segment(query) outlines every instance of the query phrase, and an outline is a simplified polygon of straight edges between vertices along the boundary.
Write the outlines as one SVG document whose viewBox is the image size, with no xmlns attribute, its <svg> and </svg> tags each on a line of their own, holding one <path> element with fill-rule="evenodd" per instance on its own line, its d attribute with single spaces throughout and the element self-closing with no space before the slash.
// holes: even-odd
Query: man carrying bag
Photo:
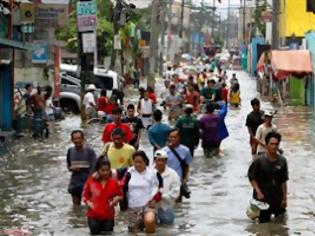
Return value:
<svg viewBox="0 0 315 236">
<path fill-rule="evenodd" d="M 189 165 L 192 161 L 192 157 L 189 148 L 185 146 L 180 144 L 180 140 L 179 131 L 178 129 L 174 129 L 170 131 L 169 136 L 169 144 L 168 146 L 163 148 L 162 150 L 166 152 L 168 157 L 167 165 L 176 171 L 180 178 L 182 183 L 181 186 L 181 193 L 178 202 L 181 202 L 181 198 L 183 195 L 186 199 L 190 197 L 190 192 L 188 188 L 187 184 L 189 173 Z"/>
</svg>

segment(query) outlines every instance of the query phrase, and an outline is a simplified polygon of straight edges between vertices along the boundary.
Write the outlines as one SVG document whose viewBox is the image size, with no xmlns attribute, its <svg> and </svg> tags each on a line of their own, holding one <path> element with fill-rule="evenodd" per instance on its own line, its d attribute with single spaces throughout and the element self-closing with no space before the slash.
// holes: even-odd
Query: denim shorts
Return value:
<svg viewBox="0 0 315 236">
<path fill-rule="evenodd" d="M 165 210 L 161 208 L 160 207 L 157 211 L 157 219 L 159 224 L 165 224 L 169 225 L 173 224 L 175 219 L 175 215 L 173 209 L 167 209 Z"/>
</svg>

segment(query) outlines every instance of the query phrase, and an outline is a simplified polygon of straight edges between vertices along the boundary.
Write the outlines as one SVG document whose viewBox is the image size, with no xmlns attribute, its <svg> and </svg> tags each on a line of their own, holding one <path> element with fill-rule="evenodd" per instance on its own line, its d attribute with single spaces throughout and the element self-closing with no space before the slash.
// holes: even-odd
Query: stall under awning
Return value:
<svg viewBox="0 0 315 236">
<path fill-rule="evenodd" d="M 300 75 L 303 74 L 307 74 L 312 73 L 312 67 L 310 51 L 308 50 L 287 50 L 283 51 L 279 50 L 273 50 L 271 53 L 271 63 L 274 73 L 274 74 L 278 80 L 280 80 L 284 79 L 288 76 L 294 74 Z"/>
</svg>

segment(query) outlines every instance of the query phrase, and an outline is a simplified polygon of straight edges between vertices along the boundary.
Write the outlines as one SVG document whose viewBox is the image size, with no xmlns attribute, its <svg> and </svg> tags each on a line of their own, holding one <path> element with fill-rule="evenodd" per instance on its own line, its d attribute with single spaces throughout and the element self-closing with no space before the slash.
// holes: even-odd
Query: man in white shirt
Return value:
<svg viewBox="0 0 315 236">
<path fill-rule="evenodd" d="M 144 94 L 144 98 L 141 99 L 139 103 L 138 112 L 141 116 L 141 119 L 144 127 L 147 128 L 153 124 L 152 116 L 154 108 L 154 104 L 152 100 L 149 97 L 149 91 L 147 90 L 145 90 Z"/>
<path fill-rule="evenodd" d="M 161 150 L 156 151 L 154 156 L 155 162 L 155 167 L 163 179 L 163 184 L 162 197 L 161 201 L 157 205 L 157 219 L 160 224 L 173 224 L 175 217 L 174 210 L 173 210 L 176 200 L 180 194 L 180 188 L 181 184 L 180 179 L 177 173 L 172 169 L 167 166 L 167 160 L 168 158 L 167 153 Z"/>
<path fill-rule="evenodd" d="M 89 119 L 96 117 L 97 111 L 96 101 L 95 100 L 94 93 L 96 89 L 96 87 L 94 84 L 90 84 L 87 89 L 85 96 L 84 94 L 83 102 L 84 108 L 87 115 Z"/>
<path fill-rule="evenodd" d="M 169 65 L 168 64 L 167 69 L 165 73 L 165 79 L 167 80 L 171 80 L 174 73 L 173 68 L 172 70 L 172 66 Z"/>
<path fill-rule="evenodd" d="M 273 124 L 272 125 L 273 112 L 269 111 L 266 111 L 264 117 L 264 123 L 259 126 L 256 133 L 255 138 L 258 144 L 257 153 L 259 155 L 266 152 L 265 143 L 265 138 L 267 135 L 269 133 L 273 131 L 277 131 L 277 127 Z"/>
</svg>

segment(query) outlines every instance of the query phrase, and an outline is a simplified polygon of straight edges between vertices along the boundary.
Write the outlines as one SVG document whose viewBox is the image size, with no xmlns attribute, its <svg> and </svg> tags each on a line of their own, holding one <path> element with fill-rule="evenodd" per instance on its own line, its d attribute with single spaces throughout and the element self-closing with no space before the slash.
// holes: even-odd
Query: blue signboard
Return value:
<svg viewBox="0 0 315 236">
<path fill-rule="evenodd" d="M 35 64 L 40 64 L 47 63 L 48 55 L 48 51 L 47 53 L 48 47 L 48 46 L 44 44 L 40 44 L 42 45 L 38 45 L 34 51 L 32 57 L 32 62 Z"/>
</svg>

